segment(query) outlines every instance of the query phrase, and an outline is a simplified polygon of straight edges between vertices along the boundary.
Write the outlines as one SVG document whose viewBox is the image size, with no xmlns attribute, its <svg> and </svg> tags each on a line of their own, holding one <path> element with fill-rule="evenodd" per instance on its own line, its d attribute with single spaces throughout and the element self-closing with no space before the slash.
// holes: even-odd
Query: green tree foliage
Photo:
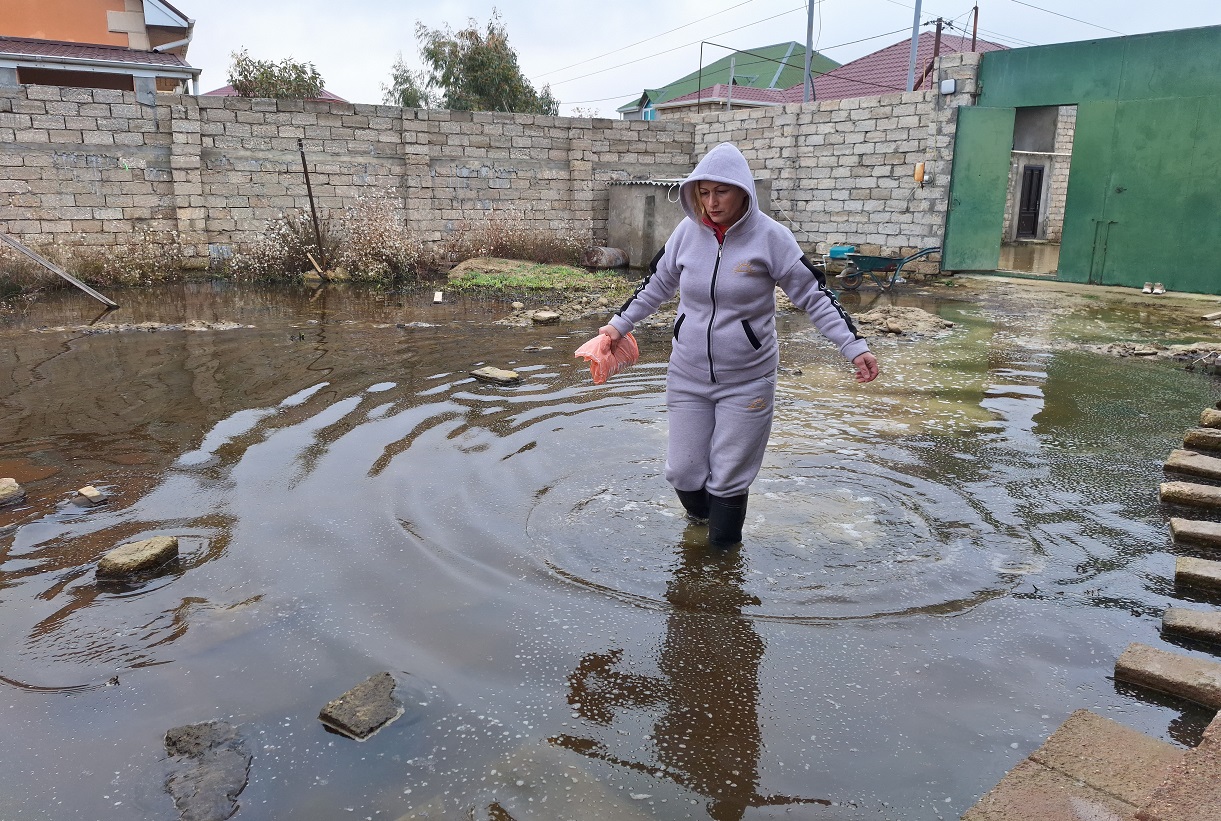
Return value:
<svg viewBox="0 0 1221 821">
<path fill-rule="evenodd" d="M 430 108 L 432 103 L 428 88 L 428 77 L 423 71 L 411 71 L 403 60 L 400 52 L 392 68 L 390 86 L 383 85 L 383 102 L 387 105 L 395 105 L 407 108 Z"/>
<path fill-rule="evenodd" d="M 230 67 L 228 81 L 240 96 L 250 97 L 312 99 L 320 97 L 323 90 L 323 79 L 312 63 L 305 63 L 286 58 L 278 63 L 252 59 L 244 48 L 231 54 L 233 62 Z"/>
<path fill-rule="evenodd" d="M 448 26 L 441 29 L 430 29 L 418 22 L 416 33 L 426 71 L 413 76 L 403 68 L 401 58 L 396 65 L 389 93 L 397 89 L 422 91 L 421 99 L 451 110 L 492 111 L 557 115 L 559 103 L 546 85 L 539 94 L 522 74 L 498 11 L 494 8 L 485 30 L 481 31 L 478 22 L 472 17 L 465 29 L 454 33 Z M 415 82 L 411 87 L 398 83 L 405 76 Z M 395 97 L 396 104 L 404 97 Z"/>
</svg>

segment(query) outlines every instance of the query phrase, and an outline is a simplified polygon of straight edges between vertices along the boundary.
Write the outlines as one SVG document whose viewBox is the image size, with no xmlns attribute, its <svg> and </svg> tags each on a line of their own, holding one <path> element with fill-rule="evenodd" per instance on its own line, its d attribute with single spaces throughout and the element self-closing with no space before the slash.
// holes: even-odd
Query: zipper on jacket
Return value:
<svg viewBox="0 0 1221 821">
<path fill-rule="evenodd" d="M 717 311 L 716 292 L 716 282 L 723 249 L 723 241 L 719 241 L 718 246 L 718 252 L 711 278 L 710 293 L 710 298 L 712 309 L 707 330 L 707 344 L 710 380 L 713 384 L 717 382 L 713 363 L 712 346 L 713 328 Z"/>
</svg>

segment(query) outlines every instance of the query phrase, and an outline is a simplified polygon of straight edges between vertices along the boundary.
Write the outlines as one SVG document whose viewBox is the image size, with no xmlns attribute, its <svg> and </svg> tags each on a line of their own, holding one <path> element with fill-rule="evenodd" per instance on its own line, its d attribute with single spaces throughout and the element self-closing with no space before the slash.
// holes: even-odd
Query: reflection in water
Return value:
<svg viewBox="0 0 1221 821">
<path fill-rule="evenodd" d="M 568 701 L 583 719 L 609 729 L 619 711 L 644 710 L 658 714 L 651 735 L 653 760 L 634 760 L 598 740 L 569 735 L 557 736 L 552 742 L 585 755 L 638 771 L 657 773 L 687 789 L 706 797 L 709 816 L 720 821 L 741 820 L 749 807 L 831 803 L 828 799 L 759 794 L 760 762 L 763 745 L 759 719 L 760 667 L 766 648 L 751 619 L 742 615 L 742 607 L 761 603 L 744 589 L 742 553 L 709 549 L 696 534 L 679 545 L 680 559 L 664 596 L 671 606 L 658 659 L 659 676 L 647 676 L 624 670 L 622 648 L 585 655 L 569 680 Z"/>
</svg>

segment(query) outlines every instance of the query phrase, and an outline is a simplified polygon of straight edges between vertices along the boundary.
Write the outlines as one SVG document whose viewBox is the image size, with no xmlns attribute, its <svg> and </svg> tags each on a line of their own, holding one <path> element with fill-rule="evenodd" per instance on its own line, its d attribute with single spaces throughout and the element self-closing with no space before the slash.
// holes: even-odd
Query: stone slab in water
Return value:
<svg viewBox="0 0 1221 821">
<path fill-rule="evenodd" d="M 1179 557 L 1176 559 L 1175 576 L 1176 584 L 1184 585 L 1214 591 L 1221 591 L 1221 562 L 1191 557 Z"/>
<path fill-rule="evenodd" d="M 1115 678 L 1140 686 L 1166 693 L 1215 709 L 1221 709 L 1221 664 L 1162 650 L 1138 643 L 1132 643 L 1121 655 L 1115 664 Z"/>
<path fill-rule="evenodd" d="M 1171 607 L 1164 614 L 1162 624 L 1163 631 L 1190 638 L 1200 640 L 1221 643 L 1221 611 L 1201 611 L 1184 608 Z"/>
<path fill-rule="evenodd" d="M 1175 517 L 1170 519 L 1170 524 L 1172 536 L 1176 542 L 1221 548 L 1221 523 Z"/>
<path fill-rule="evenodd" d="M 1200 427 L 1211 428 L 1221 428 L 1221 410 L 1213 409 L 1205 409 L 1201 414 L 1199 423 Z"/>
<path fill-rule="evenodd" d="M 558 322 L 560 318 L 559 313 L 553 311 L 541 310 L 533 312 L 532 317 L 532 321 L 537 324 L 553 324 Z"/>
<path fill-rule="evenodd" d="M 1221 458 L 1210 456 L 1193 451 L 1182 449 L 1177 449 L 1171 452 L 1164 465 L 1164 470 L 1168 472 L 1177 472 L 1210 479 L 1221 480 Z"/>
<path fill-rule="evenodd" d="M 404 708 L 395 693 L 396 681 L 389 672 L 382 672 L 375 675 L 325 705 L 318 715 L 324 725 L 344 735 L 357 740 L 365 740 L 379 730 L 404 714 Z"/>
<path fill-rule="evenodd" d="M 89 505 L 99 505 L 107 502 L 107 496 L 92 485 L 88 485 L 81 488 L 77 491 L 78 497 L 82 503 Z"/>
<path fill-rule="evenodd" d="M 497 384 L 506 385 L 515 384 L 521 381 L 518 372 L 487 366 L 470 372 L 476 379 Z"/>
<path fill-rule="evenodd" d="M 25 490 L 12 478 L 0 478 L 0 506 L 21 502 L 25 497 Z"/>
<path fill-rule="evenodd" d="M 1184 446 L 1190 449 L 1221 450 L 1221 429 L 1207 428 L 1194 428 L 1187 431 L 1184 438 Z"/>
<path fill-rule="evenodd" d="M 166 751 L 172 758 L 172 769 L 165 786 L 172 797 L 183 821 L 223 821 L 233 816 L 238 810 L 237 798 L 247 785 L 252 758 L 246 741 L 234 726 L 222 721 L 213 721 L 174 728 L 167 732 L 164 741 Z"/>
<path fill-rule="evenodd" d="M 119 577 L 157 568 L 178 557 L 178 538 L 170 536 L 157 536 L 151 538 L 121 545 L 105 554 L 98 563 L 97 575 L 103 577 Z"/>
<path fill-rule="evenodd" d="M 1171 504 L 1210 509 L 1216 509 L 1221 508 L 1221 487 L 1188 482 L 1176 481 L 1161 483 L 1159 490 L 1159 497 L 1162 502 Z"/>
<path fill-rule="evenodd" d="M 1221 719 L 1215 717 L 1204 733 L 1200 745 L 1186 751 L 1181 762 L 1172 768 L 1166 780 L 1155 791 L 1136 817 L 1138 821 L 1221 821 Z"/>
</svg>

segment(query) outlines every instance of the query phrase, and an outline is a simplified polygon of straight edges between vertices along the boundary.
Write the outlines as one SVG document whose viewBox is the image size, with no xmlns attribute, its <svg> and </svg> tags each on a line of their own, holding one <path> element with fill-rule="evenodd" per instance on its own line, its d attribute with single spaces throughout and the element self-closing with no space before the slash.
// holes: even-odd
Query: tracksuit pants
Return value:
<svg viewBox="0 0 1221 821">
<path fill-rule="evenodd" d="M 667 409 L 669 433 L 665 478 L 678 491 L 697 491 L 705 487 L 708 493 L 720 497 L 732 497 L 745 494 L 760 470 L 772 426 L 776 380 L 775 373 L 745 383 L 723 384 L 687 379 L 670 369 L 667 378 Z"/>
</svg>

